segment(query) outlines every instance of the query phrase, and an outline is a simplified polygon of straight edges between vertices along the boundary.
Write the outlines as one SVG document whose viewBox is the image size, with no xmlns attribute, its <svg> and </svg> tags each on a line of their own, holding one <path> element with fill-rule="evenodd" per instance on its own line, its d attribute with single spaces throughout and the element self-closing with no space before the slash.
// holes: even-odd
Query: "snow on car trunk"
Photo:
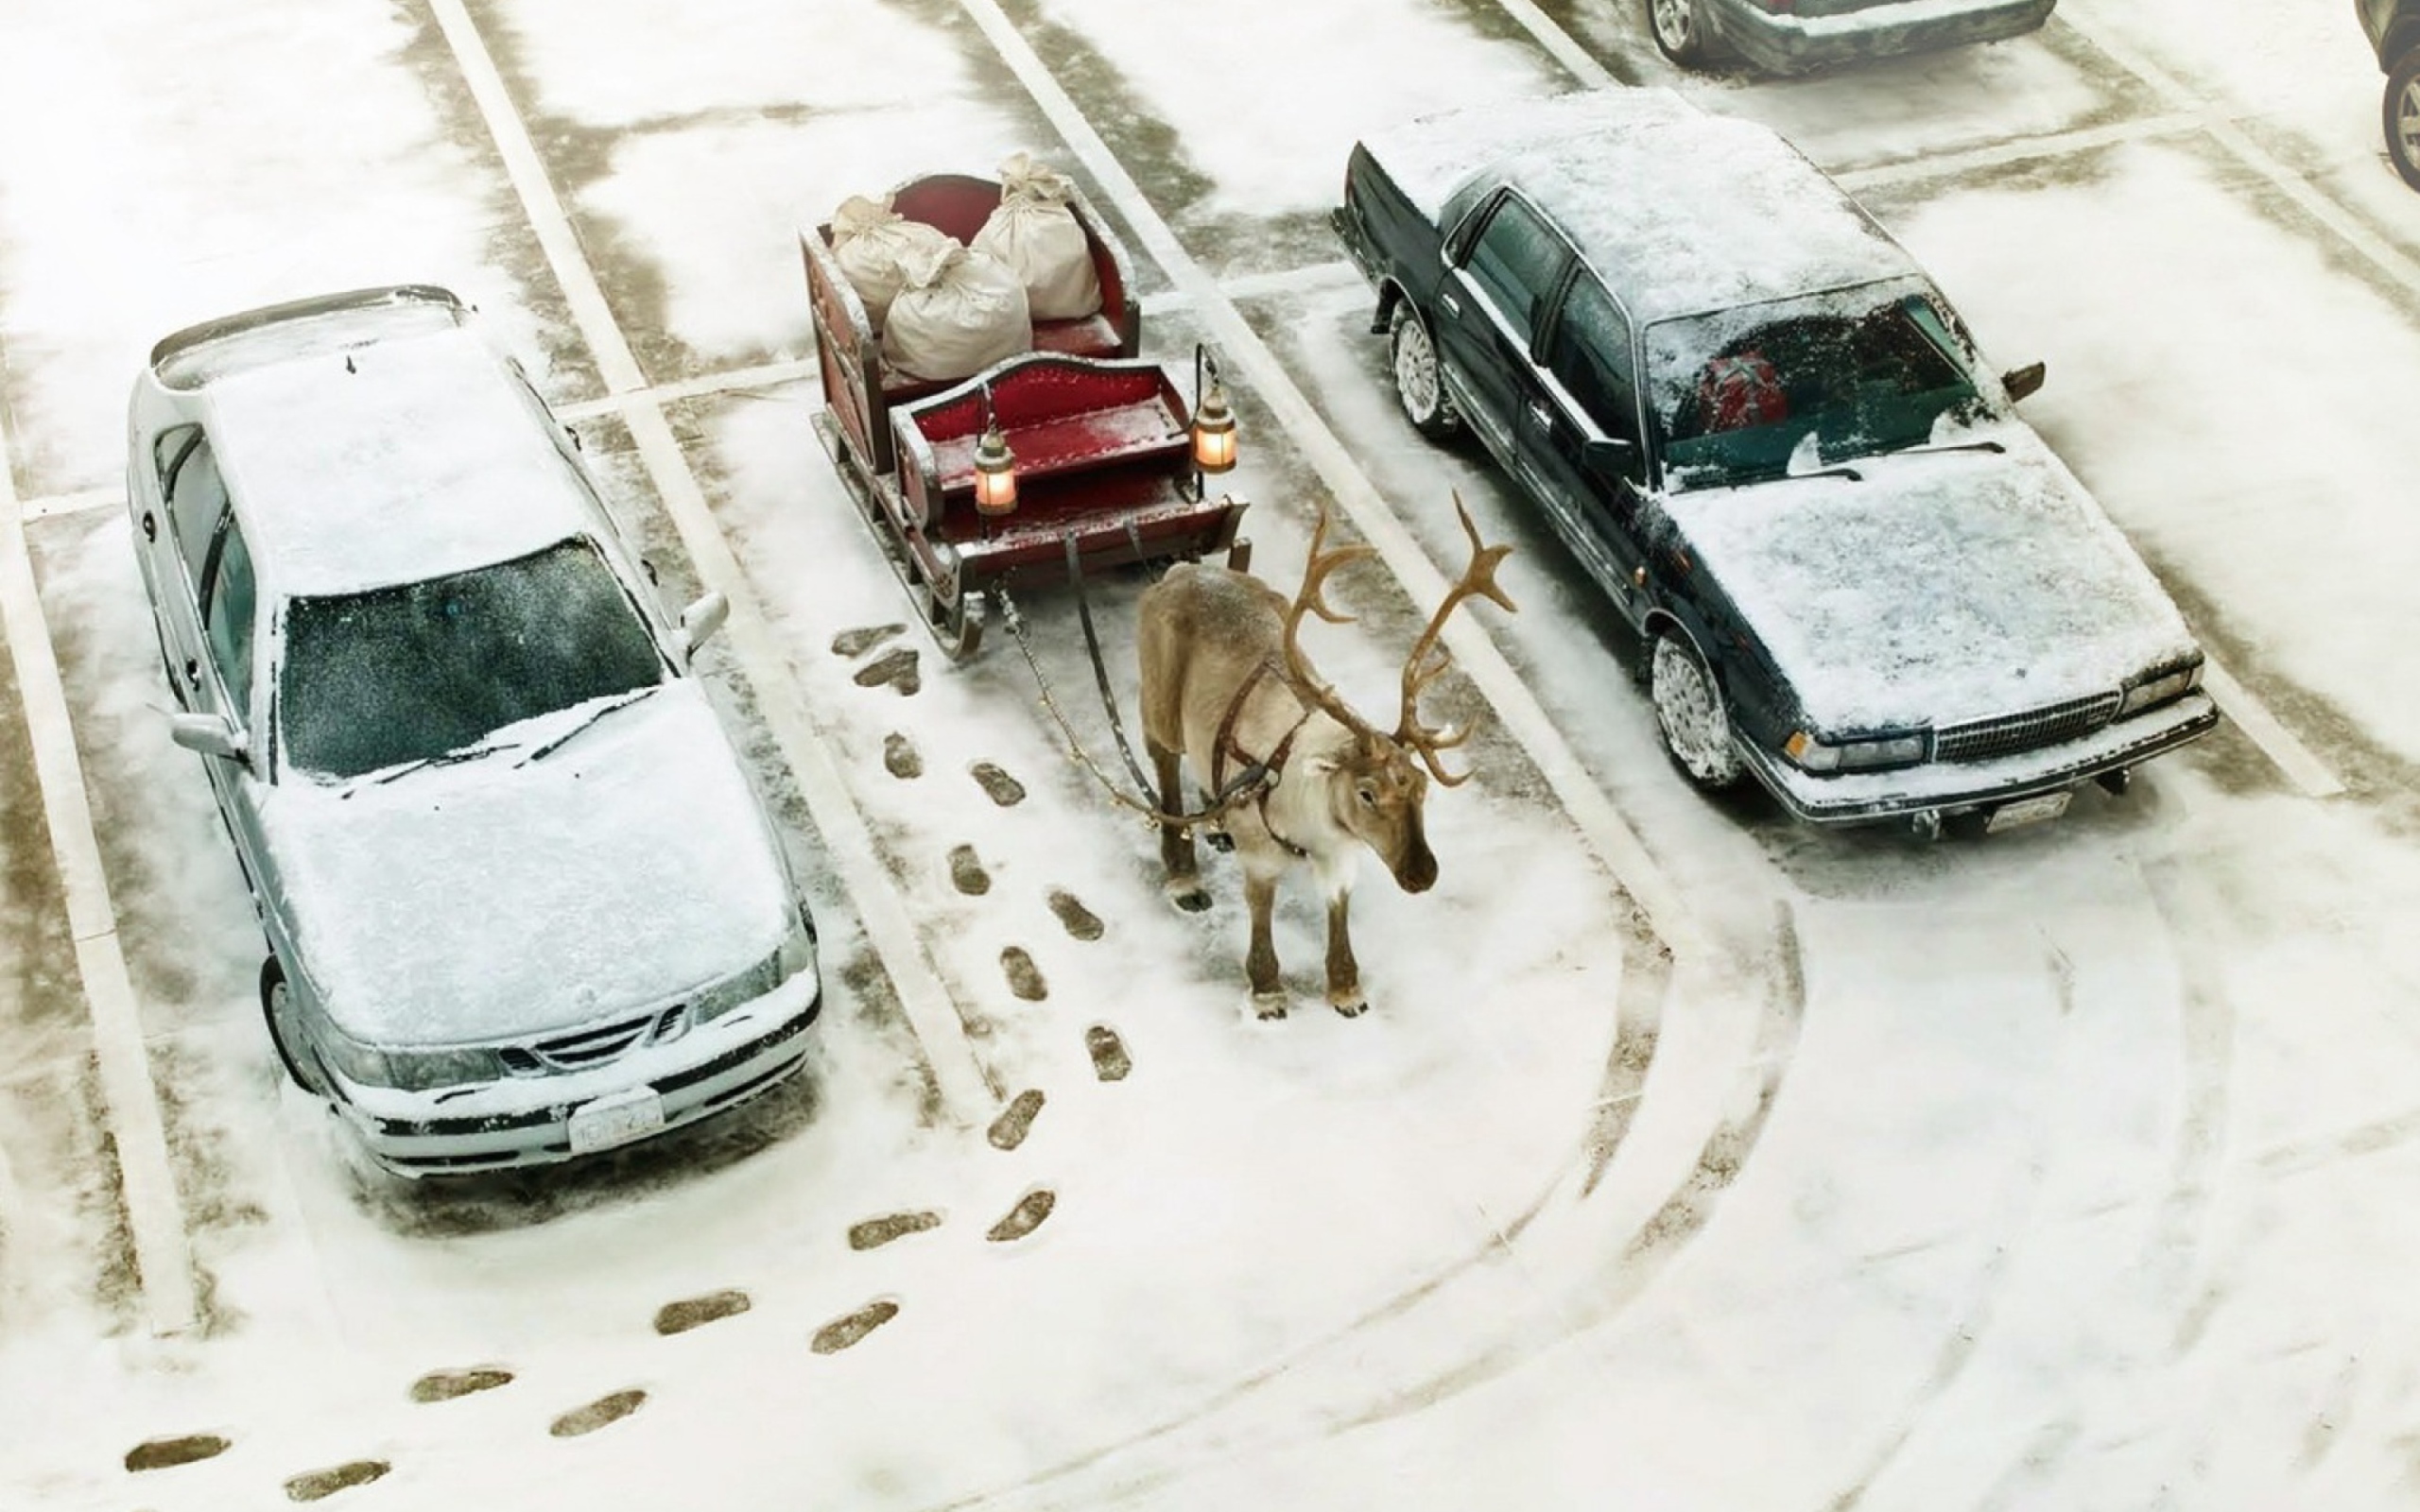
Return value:
<svg viewBox="0 0 2420 1512">
<path fill-rule="evenodd" d="M 1858 459 L 1854 470 L 1673 496 L 1666 506 L 1696 556 L 1758 631 L 1813 723 L 1831 734 L 1956 724 L 2112 691 L 2137 673 L 2191 657 L 2195 644 L 2163 589 L 2066 468 L 2023 426 L 2002 425 L 1957 438 L 2007 449 L 1897 454 Z"/>
</svg>

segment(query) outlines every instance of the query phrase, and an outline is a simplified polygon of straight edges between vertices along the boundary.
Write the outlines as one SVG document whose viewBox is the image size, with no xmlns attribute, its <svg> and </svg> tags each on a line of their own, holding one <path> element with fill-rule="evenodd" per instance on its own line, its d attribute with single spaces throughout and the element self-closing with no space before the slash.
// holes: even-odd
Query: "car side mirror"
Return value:
<svg viewBox="0 0 2420 1512">
<path fill-rule="evenodd" d="M 681 616 L 685 651 L 695 653 L 721 628 L 729 617 L 730 606 L 728 598 L 718 591 L 706 594 L 684 609 Z"/>
<path fill-rule="evenodd" d="M 2001 377 L 2010 403 L 2020 402 L 2037 391 L 2044 386 L 2048 368 L 2044 362 L 2037 361 L 2027 366 L 2010 370 Z"/>
<path fill-rule="evenodd" d="M 239 764 L 249 759 L 246 745 L 230 721 L 223 716 L 207 713 L 182 713 L 170 715 L 170 736 L 176 746 Z"/>
<path fill-rule="evenodd" d="M 1593 475 L 1610 481 L 1624 480 L 1634 474 L 1639 450 L 1637 444 L 1626 438 L 1608 438 L 1588 440 L 1583 443 L 1582 456 L 1582 465 Z"/>
</svg>

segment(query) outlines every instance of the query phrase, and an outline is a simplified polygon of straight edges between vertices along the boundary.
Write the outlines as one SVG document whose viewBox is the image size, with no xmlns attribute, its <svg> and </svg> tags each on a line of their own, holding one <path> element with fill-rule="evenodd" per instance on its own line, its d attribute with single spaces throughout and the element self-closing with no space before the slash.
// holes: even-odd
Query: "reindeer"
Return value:
<svg viewBox="0 0 2420 1512">
<path fill-rule="evenodd" d="M 1216 794 L 1257 764 L 1269 774 L 1256 793 L 1227 809 L 1222 825 L 1243 869 L 1252 933 L 1246 967 L 1253 1005 L 1260 1019 L 1283 1018 L 1288 1005 L 1271 938 L 1270 915 L 1278 881 L 1297 862 L 1307 862 L 1327 898 L 1326 999 L 1341 1016 L 1356 1017 L 1367 1007 L 1347 927 L 1356 843 L 1374 850 L 1406 892 L 1422 893 L 1435 883 L 1439 868 L 1424 833 L 1424 809 L 1429 778 L 1449 788 L 1468 780 L 1444 769 L 1438 753 L 1463 744 L 1470 730 L 1435 730 L 1418 722 L 1418 696 L 1451 662 L 1440 637 L 1452 610 L 1473 595 L 1515 610 L 1494 577 L 1510 546 L 1484 546 L 1457 492 L 1454 504 L 1471 546 L 1471 562 L 1434 614 L 1404 664 L 1400 720 L 1392 735 L 1382 734 L 1347 706 L 1303 656 L 1297 637 L 1306 612 L 1334 624 L 1350 622 L 1324 602 L 1324 582 L 1338 568 L 1373 554 L 1366 544 L 1324 550 L 1329 514 L 1322 506 L 1301 587 L 1292 601 L 1249 575 L 1211 565 L 1179 564 L 1140 597 L 1138 636 L 1144 731 L 1157 779 L 1167 890 L 1179 906 L 1194 912 L 1210 906 L 1198 871 L 1191 827 L 1169 817 L 1181 814 L 1180 759 Z"/>
</svg>

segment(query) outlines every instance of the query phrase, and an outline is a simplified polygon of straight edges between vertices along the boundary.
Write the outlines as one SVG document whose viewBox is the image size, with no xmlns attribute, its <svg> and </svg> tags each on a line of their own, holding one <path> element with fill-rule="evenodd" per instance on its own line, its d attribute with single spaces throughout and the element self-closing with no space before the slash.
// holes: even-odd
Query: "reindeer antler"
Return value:
<svg viewBox="0 0 2420 1512">
<path fill-rule="evenodd" d="M 1481 596 L 1512 612 L 1518 609 L 1495 581 L 1495 570 L 1512 550 L 1511 545 L 1484 545 L 1457 490 L 1453 494 L 1456 511 L 1471 545 L 1471 560 L 1443 599 L 1408 658 L 1403 671 L 1401 717 L 1393 738 L 1398 745 L 1417 752 L 1432 777 L 1443 786 L 1460 786 L 1471 773 L 1450 774 L 1443 765 L 1437 753 L 1462 745 L 1472 731 L 1468 727 L 1434 730 L 1421 724 L 1418 715 L 1419 694 L 1451 664 L 1451 651 L 1440 643 L 1443 627 L 1455 609 L 1471 596 Z"/>
<path fill-rule="evenodd" d="M 1368 733 L 1373 729 L 1315 672 L 1299 645 L 1299 628 L 1305 612 L 1317 614 L 1322 620 L 1334 624 L 1352 623 L 1353 617 L 1333 610 L 1324 600 L 1324 582 L 1340 566 L 1375 554 L 1368 544 L 1354 544 L 1323 552 L 1330 518 L 1327 504 L 1322 500 L 1309 548 L 1303 581 L 1285 619 L 1283 644 L 1291 681 L 1329 714 L 1354 730 Z"/>
</svg>

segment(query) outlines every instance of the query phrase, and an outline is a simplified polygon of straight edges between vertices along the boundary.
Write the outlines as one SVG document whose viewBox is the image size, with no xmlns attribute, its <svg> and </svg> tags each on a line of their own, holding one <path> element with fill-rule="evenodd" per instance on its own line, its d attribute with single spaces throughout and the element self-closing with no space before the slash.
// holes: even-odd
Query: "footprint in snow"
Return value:
<svg viewBox="0 0 2420 1512">
<path fill-rule="evenodd" d="M 973 776 L 994 803 L 1002 807 L 1013 806 L 1025 799 L 1026 791 L 1022 784 L 996 765 L 981 761 L 971 768 Z"/>
<path fill-rule="evenodd" d="M 851 628 L 836 634 L 831 644 L 832 654 L 844 659 L 854 659 L 906 631 L 905 624 L 894 623 L 880 626 Z"/>
<path fill-rule="evenodd" d="M 511 1371 L 500 1367 L 483 1366 L 464 1369 L 434 1371 L 417 1380 L 410 1388 L 410 1399 L 417 1403 L 436 1403 L 499 1387 L 514 1380 Z"/>
<path fill-rule="evenodd" d="M 888 1299 L 882 1299 L 828 1323 L 815 1334 L 810 1347 L 818 1354 L 831 1354 L 851 1348 L 899 1314 L 898 1303 Z"/>
<path fill-rule="evenodd" d="M 990 1125 L 987 1138 L 995 1147 L 1005 1151 L 1015 1149 L 1024 1142 L 1046 1101 L 1045 1093 L 1040 1089 L 1029 1089 L 1018 1094 Z"/>
<path fill-rule="evenodd" d="M 289 1500 L 298 1503 L 316 1502 L 348 1488 L 374 1482 L 389 1473 L 392 1467 L 388 1462 L 375 1460 L 358 1460 L 328 1469 L 294 1476 L 284 1483 L 284 1488 Z"/>
<path fill-rule="evenodd" d="M 913 1211 L 887 1215 L 863 1221 L 852 1226 L 847 1236 L 852 1249 L 862 1251 L 878 1247 L 908 1235 L 937 1228 L 942 1221 L 940 1214 L 930 1211 Z"/>
<path fill-rule="evenodd" d="M 550 1435 L 561 1438 L 579 1436 L 598 1430 L 630 1415 L 645 1402 L 648 1395 L 644 1389 L 633 1388 L 611 1394 L 584 1406 L 572 1410 L 556 1418 L 549 1428 Z"/>
<path fill-rule="evenodd" d="M 902 648 L 889 652 L 858 670 L 853 677 L 857 685 L 869 688 L 890 684 L 903 696 L 913 696 L 922 689 L 918 654 L 913 648 Z"/>
<path fill-rule="evenodd" d="M 886 736 L 884 747 L 884 764 L 890 774 L 903 781 L 916 779 L 924 773 L 921 756 L 912 743 L 904 733 L 893 732 Z"/>
<path fill-rule="evenodd" d="M 131 1473 L 177 1467 L 215 1457 L 230 1448 L 230 1440 L 218 1435 L 200 1434 L 149 1440 L 136 1446 L 124 1455 L 125 1469 Z"/>
<path fill-rule="evenodd" d="M 700 1297 L 667 1304 L 659 1310 L 653 1321 L 658 1335 L 670 1336 L 749 1311 L 752 1304 L 747 1292 L 734 1289 L 718 1291 Z"/>
<path fill-rule="evenodd" d="M 1085 1031 L 1086 1045 L 1098 1080 L 1103 1083 L 1123 1080 L 1132 1070 L 1131 1058 L 1119 1037 L 1112 1027 L 1104 1023 L 1096 1023 Z"/>
<path fill-rule="evenodd" d="M 1047 984 L 1028 952 L 1021 947 L 1011 946 L 1003 949 L 1001 955 L 1002 966 L 1013 993 L 1023 1001 L 1038 1002 L 1047 998 Z"/>
<path fill-rule="evenodd" d="M 948 854 L 948 866 L 953 884 L 959 892 L 971 896 L 979 896 L 989 891 L 991 878 L 981 864 L 973 846 L 962 844 L 953 848 Z"/>
<path fill-rule="evenodd" d="M 1106 928 L 1100 918 L 1088 909 L 1073 893 L 1055 887 L 1048 895 L 1049 907 L 1071 937 L 1082 941 L 1098 940 Z"/>
<path fill-rule="evenodd" d="M 1050 1215 L 1055 1206 L 1055 1194 L 1047 1188 L 1037 1188 L 1027 1193 L 1010 1211 L 987 1232 L 987 1240 L 995 1243 L 1014 1242 L 1030 1234 Z"/>
</svg>

